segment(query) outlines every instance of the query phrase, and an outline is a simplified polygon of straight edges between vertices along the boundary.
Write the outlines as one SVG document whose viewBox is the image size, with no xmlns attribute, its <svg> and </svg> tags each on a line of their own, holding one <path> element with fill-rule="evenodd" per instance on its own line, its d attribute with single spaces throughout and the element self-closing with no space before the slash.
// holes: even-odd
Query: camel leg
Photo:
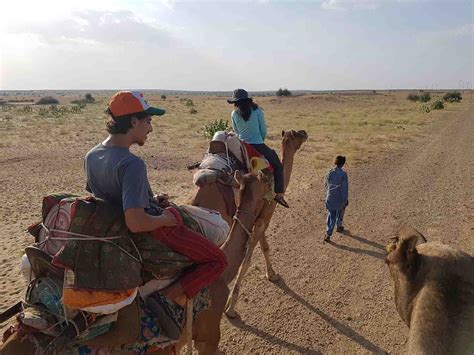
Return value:
<svg viewBox="0 0 474 355">
<path fill-rule="evenodd" d="M 29 339 L 24 338 L 17 332 L 16 332 L 8 338 L 3 344 L 0 344 L 0 354 L 5 355 L 33 354 L 35 354 L 37 349 L 33 341 Z"/>
<path fill-rule="evenodd" d="M 209 288 L 211 295 L 211 309 L 210 309 L 199 314 L 194 324 L 193 329 L 194 348 L 198 351 L 199 354 L 216 354 L 217 352 L 221 334 L 220 331 L 220 324 L 223 312 L 224 312 L 226 301 L 229 295 L 229 290 L 227 285 L 223 278 L 218 278 Z"/>
<path fill-rule="evenodd" d="M 234 318 L 238 315 L 235 311 L 235 306 L 237 302 L 240 289 L 243 279 L 250 265 L 252 254 L 257 242 L 258 242 L 259 234 L 255 232 L 259 228 L 256 226 L 263 225 L 262 221 L 257 220 L 255 226 L 253 235 L 249 238 L 248 242 L 248 246 L 245 255 L 244 259 L 239 269 L 238 275 L 233 287 L 229 298 L 227 301 L 225 314 L 230 318 Z"/>
<path fill-rule="evenodd" d="M 266 236 L 263 232 L 263 234 L 259 239 L 260 247 L 264 256 L 266 265 L 266 276 L 269 281 L 274 282 L 279 281 L 280 277 L 274 270 L 271 264 L 270 257 L 270 252 L 269 254 L 270 249 L 269 244 L 267 240 Z"/>
</svg>

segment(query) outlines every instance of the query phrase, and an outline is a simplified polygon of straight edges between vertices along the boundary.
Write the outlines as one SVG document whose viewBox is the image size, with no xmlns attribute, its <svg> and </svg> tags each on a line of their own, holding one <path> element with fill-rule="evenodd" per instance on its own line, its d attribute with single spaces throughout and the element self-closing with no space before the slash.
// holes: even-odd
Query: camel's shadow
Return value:
<svg viewBox="0 0 474 355">
<path fill-rule="evenodd" d="M 369 352 L 381 354 L 387 354 L 387 351 L 386 351 L 374 344 L 351 328 L 338 321 L 311 304 L 301 296 L 291 289 L 282 278 L 274 284 L 280 288 L 283 292 L 291 297 L 310 311 L 321 318 L 336 329 L 341 334 L 347 337 L 358 344 Z M 277 337 L 247 323 L 239 317 L 229 320 L 233 325 L 245 331 L 249 332 L 258 336 L 273 344 L 283 347 L 290 351 L 295 351 L 306 354 L 322 354 L 322 352 L 292 343 Z"/>
</svg>

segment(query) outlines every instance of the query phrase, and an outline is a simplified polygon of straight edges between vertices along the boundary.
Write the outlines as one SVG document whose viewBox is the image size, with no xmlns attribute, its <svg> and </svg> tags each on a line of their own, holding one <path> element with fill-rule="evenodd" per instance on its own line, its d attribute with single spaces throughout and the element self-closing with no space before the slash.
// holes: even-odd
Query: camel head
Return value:
<svg viewBox="0 0 474 355">
<path fill-rule="evenodd" d="M 285 131 L 282 130 L 281 134 L 282 136 L 282 140 L 283 150 L 290 149 L 296 152 L 307 139 L 308 137 L 306 131 L 302 130 L 297 131 L 293 130 Z"/>
<path fill-rule="evenodd" d="M 386 246 L 387 255 L 385 260 L 389 268 L 391 276 L 395 285 L 395 301 L 398 312 L 408 326 L 410 322 L 411 308 L 412 301 L 418 292 L 421 286 L 417 284 L 417 273 L 419 269 L 420 261 L 420 256 L 416 248 L 419 241 L 427 242 L 425 238 L 420 232 L 409 226 L 402 226 L 397 232 L 396 236 L 391 239 L 391 243 Z"/>
<path fill-rule="evenodd" d="M 272 177 L 266 174 L 259 170 L 258 175 L 250 174 L 241 175 L 243 174 L 238 170 L 234 172 L 234 177 L 239 186 L 238 200 L 240 205 L 245 202 L 254 201 L 259 201 L 263 202 L 266 194 L 269 188 Z M 256 207 L 256 210 L 251 212 L 255 212 L 258 210 Z M 260 203 L 255 206 L 259 207 Z"/>
</svg>

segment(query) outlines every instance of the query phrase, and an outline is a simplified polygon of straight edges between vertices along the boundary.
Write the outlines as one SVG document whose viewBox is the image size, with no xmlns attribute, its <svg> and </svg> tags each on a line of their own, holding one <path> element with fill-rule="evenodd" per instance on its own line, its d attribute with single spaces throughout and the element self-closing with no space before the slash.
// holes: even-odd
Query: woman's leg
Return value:
<svg viewBox="0 0 474 355">
<path fill-rule="evenodd" d="M 251 144 L 255 149 L 267 159 L 274 169 L 274 173 L 275 187 L 274 189 L 275 193 L 284 193 L 284 185 L 283 166 L 276 152 L 264 144 Z"/>
</svg>

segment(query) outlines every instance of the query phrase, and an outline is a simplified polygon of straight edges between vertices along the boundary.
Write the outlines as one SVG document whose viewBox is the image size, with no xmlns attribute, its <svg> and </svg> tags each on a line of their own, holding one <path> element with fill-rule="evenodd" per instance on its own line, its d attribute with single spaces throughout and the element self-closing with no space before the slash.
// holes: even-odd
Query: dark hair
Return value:
<svg viewBox="0 0 474 355">
<path fill-rule="evenodd" d="M 139 120 L 141 120 L 149 116 L 149 114 L 145 112 L 140 112 L 127 115 L 119 116 L 115 117 L 111 111 L 108 107 L 105 112 L 112 118 L 106 123 L 106 129 L 109 134 L 126 134 L 131 127 L 132 129 L 132 118 L 135 117 Z"/>
<path fill-rule="evenodd" d="M 246 98 L 248 99 L 242 99 L 235 102 L 234 105 L 238 114 L 247 122 L 250 117 L 252 111 L 257 109 L 260 107 L 250 98 Z"/>
<path fill-rule="evenodd" d="M 338 155 L 335 160 L 335 165 L 339 166 L 337 167 L 342 167 L 345 163 L 346 162 L 346 158 L 347 157 L 343 156 Z"/>
</svg>

